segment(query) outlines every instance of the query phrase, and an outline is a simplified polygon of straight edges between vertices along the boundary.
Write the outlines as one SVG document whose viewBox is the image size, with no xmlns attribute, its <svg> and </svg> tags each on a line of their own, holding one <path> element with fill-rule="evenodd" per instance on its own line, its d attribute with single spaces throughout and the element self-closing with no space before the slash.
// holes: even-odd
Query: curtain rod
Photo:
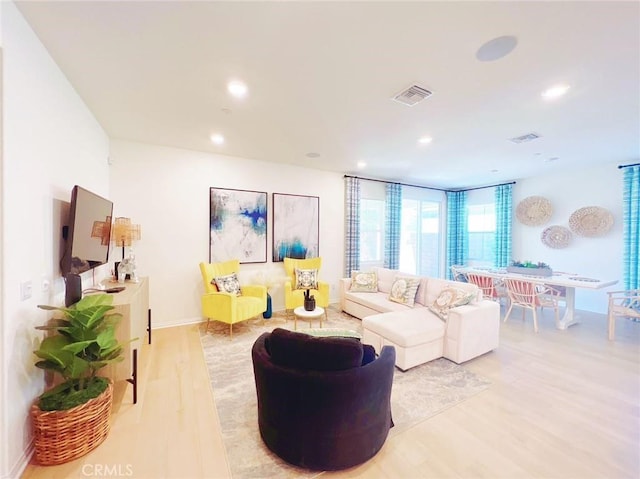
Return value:
<svg viewBox="0 0 640 479">
<path fill-rule="evenodd" d="M 633 163 L 635 164 L 618 165 L 617 169 L 618 168 L 619 169 L 628 168 L 626 167 L 640 166 L 640 163 Z"/>
<path fill-rule="evenodd" d="M 378 179 L 364 178 L 345 174 L 344 177 L 347 178 L 354 178 L 363 180 L 368 181 L 372 181 L 384 183 L 392 183 L 399 184 L 403 186 L 413 187 L 445 192 L 469 191 L 488 188 L 512 184 L 516 184 L 515 181 L 485 186 L 463 189 L 465 188 L 454 190 L 423 186 L 383 180 Z"/>
<path fill-rule="evenodd" d="M 449 190 L 432 187 L 423 186 L 419 185 L 409 184 L 399 182 L 383 180 L 378 179 L 366 178 L 344 174 L 344 178 L 354 178 L 363 180 L 367 181 L 371 181 L 385 183 L 389 183 L 398 184 L 404 186 L 420 188 L 439 191 L 446 192 Z"/>
<path fill-rule="evenodd" d="M 516 181 L 510 181 L 512 182 L 507 182 L 503 183 L 490 185 L 471 188 L 464 188 L 456 190 L 448 190 L 451 191 L 455 191 L 453 192 L 462 191 L 469 191 L 483 189 L 496 187 L 500 186 L 516 184 Z"/>
</svg>

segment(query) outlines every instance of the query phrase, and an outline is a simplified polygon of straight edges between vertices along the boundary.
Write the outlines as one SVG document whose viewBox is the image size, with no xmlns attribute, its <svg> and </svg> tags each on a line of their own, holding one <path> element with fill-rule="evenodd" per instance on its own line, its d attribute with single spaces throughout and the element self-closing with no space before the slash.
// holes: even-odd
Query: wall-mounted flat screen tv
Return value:
<svg viewBox="0 0 640 479">
<path fill-rule="evenodd" d="M 69 217 L 69 222 L 66 237 L 66 247 L 61 263 L 62 275 L 79 274 L 106 263 L 108 259 L 113 208 L 113 202 L 77 185 L 72 189 Z"/>
</svg>

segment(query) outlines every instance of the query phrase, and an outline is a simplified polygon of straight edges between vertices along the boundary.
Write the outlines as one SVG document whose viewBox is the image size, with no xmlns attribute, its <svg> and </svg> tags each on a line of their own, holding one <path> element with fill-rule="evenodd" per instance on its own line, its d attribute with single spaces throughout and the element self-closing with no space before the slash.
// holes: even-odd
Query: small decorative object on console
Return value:
<svg viewBox="0 0 640 479">
<path fill-rule="evenodd" d="M 316 303 L 314 295 L 310 295 L 310 291 L 311 290 L 307 289 L 304 294 L 304 309 L 307 311 L 314 311 L 316 307 Z"/>
<path fill-rule="evenodd" d="M 130 278 L 130 281 L 136 283 L 138 282 L 137 274 L 136 273 L 135 256 L 132 249 L 131 251 L 130 249 L 128 257 L 124 259 L 118 264 L 117 271 L 118 283 L 124 283 L 126 277 Z"/>
</svg>

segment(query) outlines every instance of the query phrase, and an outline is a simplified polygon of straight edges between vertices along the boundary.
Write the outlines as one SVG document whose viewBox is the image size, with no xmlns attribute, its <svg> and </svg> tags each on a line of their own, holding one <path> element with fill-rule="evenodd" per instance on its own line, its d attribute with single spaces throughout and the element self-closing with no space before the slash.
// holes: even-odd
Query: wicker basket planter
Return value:
<svg viewBox="0 0 640 479">
<path fill-rule="evenodd" d="M 93 450 L 105 440 L 109 432 L 113 392 L 113 385 L 111 380 L 106 390 L 97 397 L 83 404 L 67 410 L 57 411 L 42 411 L 35 403 L 31 408 L 35 450 L 34 457 L 38 464 L 45 465 L 54 465 L 68 462 L 84 455 Z"/>
</svg>

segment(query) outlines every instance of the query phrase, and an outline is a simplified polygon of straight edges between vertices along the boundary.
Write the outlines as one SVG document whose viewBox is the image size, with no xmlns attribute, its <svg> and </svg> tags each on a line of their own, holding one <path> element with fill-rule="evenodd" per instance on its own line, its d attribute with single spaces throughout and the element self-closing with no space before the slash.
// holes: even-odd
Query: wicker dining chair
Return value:
<svg viewBox="0 0 640 479">
<path fill-rule="evenodd" d="M 468 282 L 476 285 L 481 289 L 483 294 L 483 298 L 488 299 L 495 301 L 498 301 L 498 296 L 495 283 L 493 277 L 472 273 L 468 273 L 467 278 Z"/>
<path fill-rule="evenodd" d="M 529 308 L 532 312 L 534 326 L 534 331 L 538 333 L 537 307 L 550 307 L 554 308 L 556 324 L 559 320 L 559 310 L 558 299 L 561 292 L 549 286 L 537 284 L 527 281 L 505 278 L 504 281 L 510 301 L 510 305 L 503 321 L 507 321 L 514 306 L 518 306 L 522 308 L 522 316 L 524 321 L 525 315 L 525 310 Z"/>
<path fill-rule="evenodd" d="M 609 297 L 608 308 L 608 340 L 614 340 L 615 336 L 615 323 L 616 317 L 623 317 L 635 319 L 640 319 L 640 289 L 634 289 L 636 290 L 613 291 L 607 293 Z"/>
</svg>

